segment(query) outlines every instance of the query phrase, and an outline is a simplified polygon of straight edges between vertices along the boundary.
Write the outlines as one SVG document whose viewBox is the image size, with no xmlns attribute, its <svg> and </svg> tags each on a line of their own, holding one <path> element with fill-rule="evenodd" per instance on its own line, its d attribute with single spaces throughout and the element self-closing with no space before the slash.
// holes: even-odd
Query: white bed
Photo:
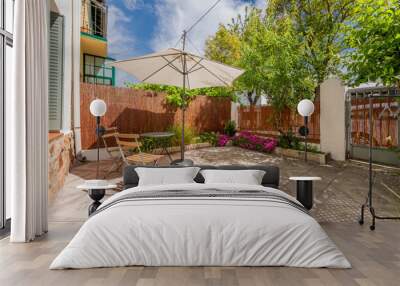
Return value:
<svg viewBox="0 0 400 286">
<path fill-rule="evenodd" d="M 127 200 L 120 199 L 139 192 L 178 190 L 199 191 L 212 189 L 232 191 L 247 190 L 265 191 L 269 194 L 282 196 L 296 203 L 295 199 L 278 190 L 261 186 L 230 184 L 201 184 L 194 183 L 157 186 L 145 186 L 128 189 L 111 197 L 100 206 L 99 212 L 87 220 L 73 239 L 51 264 L 50 269 L 108 267 L 135 265 L 156 266 L 277 266 L 351 268 L 350 264 L 321 227 L 310 215 L 291 205 L 277 201 L 258 198 L 234 197 L 196 197 L 146 198 Z"/>
</svg>

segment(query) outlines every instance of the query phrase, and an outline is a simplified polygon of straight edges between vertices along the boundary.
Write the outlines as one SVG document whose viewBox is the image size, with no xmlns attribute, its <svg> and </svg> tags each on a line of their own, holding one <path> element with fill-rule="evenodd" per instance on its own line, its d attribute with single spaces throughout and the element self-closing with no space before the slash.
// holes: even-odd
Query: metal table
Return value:
<svg viewBox="0 0 400 286">
<path fill-rule="evenodd" d="M 313 204 L 313 181 L 321 180 L 321 178 L 319 177 L 302 176 L 298 177 L 290 177 L 289 180 L 296 181 L 297 185 L 296 186 L 296 199 L 303 204 L 304 207 L 309 210 L 312 208 Z"/>
<path fill-rule="evenodd" d="M 172 158 L 168 150 L 168 147 L 170 147 L 168 144 L 166 139 L 171 138 L 175 135 L 173 132 L 147 132 L 149 133 L 144 133 L 140 135 L 141 137 L 148 138 L 157 139 L 161 139 L 161 147 L 164 153 L 168 156 L 170 161 L 172 162 L 173 159 Z"/>
<path fill-rule="evenodd" d="M 107 182 L 109 181 L 101 180 L 87 180 L 84 184 L 77 186 L 78 189 L 83 190 L 87 190 L 89 196 L 93 201 L 93 203 L 89 206 L 88 211 L 89 216 L 94 212 L 97 210 L 97 209 L 101 204 L 100 200 L 104 197 L 107 189 L 113 189 L 117 187 L 117 185 L 109 183 Z"/>
</svg>

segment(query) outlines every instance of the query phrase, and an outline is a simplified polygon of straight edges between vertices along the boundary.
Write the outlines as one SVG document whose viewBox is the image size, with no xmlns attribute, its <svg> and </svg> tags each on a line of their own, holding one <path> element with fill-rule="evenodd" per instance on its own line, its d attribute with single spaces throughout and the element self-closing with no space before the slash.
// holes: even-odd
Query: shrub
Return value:
<svg viewBox="0 0 400 286">
<path fill-rule="evenodd" d="M 307 151 L 311 153 L 321 153 L 323 152 L 319 151 L 318 147 L 317 147 L 314 145 L 308 144 L 307 147 Z M 298 148 L 296 148 L 296 150 L 305 151 L 305 144 L 301 142 L 302 143 L 300 143 Z"/>
<path fill-rule="evenodd" d="M 217 144 L 217 134 L 214 132 L 205 132 L 201 134 L 200 133 L 199 139 L 200 137 L 200 142 L 204 143 L 207 142 L 211 144 L 212 146 L 216 146 Z"/>
<path fill-rule="evenodd" d="M 224 134 L 228 135 L 229 137 L 233 137 L 236 133 L 236 125 L 235 121 L 229 120 L 231 121 L 226 122 L 224 129 Z"/>
<path fill-rule="evenodd" d="M 218 147 L 222 147 L 226 146 L 226 145 L 229 141 L 231 138 L 231 137 L 225 134 L 221 135 L 220 134 L 218 138 L 217 145 Z"/>
<path fill-rule="evenodd" d="M 278 145 L 279 147 L 287 149 L 291 149 L 303 151 L 305 150 L 305 144 L 299 140 L 301 139 L 297 137 L 296 137 L 294 133 L 290 130 L 286 133 L 280 131 L 280 134 L 278 138 Z M 321 153 L 316 146 L 312 145 L 308 144 L 310 145 L 307 145 L 307 151 L 313 153 Z"/>
<path fill-rule="evenodd" d="M 171 139 L 171 145 L 174 146 L 180 146 L 181 142 L 182 126 L 180 125 L 175 125 L 169 128 L 168 127 L 168 131 L 173 133 L 175 134 Z M 191 144 L 194 140 L 196 136 L 196 132 L 191 128 L 187 126 L 185 126 L 184 133 L 184 140 L 185 144 Z"/>
<path fill-rule="evenodd" d="M 273 138 L 266 138 L 251 134 L 251 133 L 247 131 L 243 131 L 239 133 L 239 134 L 232 138 L 233 144 L 234 145 L 243 148 L 257 151 L 270 153 L 274 150 L 277 145 L 277 140 Z"/>
<path fill-rule="evenodd" d="M 143 138 L 141 141 L 142 146 L 141 144 L 140 148 L 142 152 L 149 152 L 156 148 L 156 140 L 153 138 Z"/>
<path fill-rule="evenodd" d="M 282 132 L 284 131 L 280 131 L 279 130 L 280 134 L 278 138 L 278 146 L 282 148 L 295 149 L 299 149 L 300 147 L 300 139 L 297 137 L 295 135 L 292 130 L 290 130 L 286 133 Z"/>
<path fill-rule="evenodd" d="M 161 148 L 164 146 L 171 146 L 171 141 L 172 141 L 171 137 L 165 138 L 155 138 L 145 137 L 141 139 L 141 144 L 142 144 L 140 148 L 142 152 L 149 152 L 157 148 Z"/>
</svg>

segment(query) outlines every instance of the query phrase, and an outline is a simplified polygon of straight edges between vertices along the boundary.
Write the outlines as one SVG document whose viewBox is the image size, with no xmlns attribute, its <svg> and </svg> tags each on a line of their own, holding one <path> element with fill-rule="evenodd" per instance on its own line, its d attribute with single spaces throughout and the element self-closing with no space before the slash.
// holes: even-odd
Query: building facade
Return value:
<svg viewBox="0 0 400 286">
<path fill-rule="evenodd" d="M 71 162 L 81 151 L 80 92 L 80 82 L 85 82 L 104 85 L 115 85 L 115 68 L 105 66 L 108 60 L 112 60 L 108 58 L 107 31 L 107 24 L 108 12 L 106 0 L 49 0 L 50 18 L 49 47 L 49 192 L 50 196 L 58 191 L 63 185 L 65 177 L 68 173 Z"/>
<path fill-rule="evenodd" d="M 115 86 L 115 72 L 114 68 L 105 66 L 106 62 L 113 59 L 108 58 L 107 35 L 107 24 L 108 12 L 106 0 L 82 0 L 81 7 L 81 52 L 80 56 L 81 68 L 81 81 L 91 83 Z"/>
</svg>

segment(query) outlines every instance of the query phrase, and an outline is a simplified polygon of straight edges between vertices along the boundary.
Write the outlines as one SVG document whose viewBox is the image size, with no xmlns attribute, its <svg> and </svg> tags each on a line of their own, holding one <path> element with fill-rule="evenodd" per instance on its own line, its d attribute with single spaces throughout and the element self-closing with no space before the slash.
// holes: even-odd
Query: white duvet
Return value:
<svg viewBox="0 0 400 286">
<path fill-rule="evenodd" d="M 258 199 L 234 198 L 166 198 L 135 201 L 126 201 L 110 206 L 87 220 L 69 244 L 51 264 L 50 269 L 106 267 L 135 265 L 156 266 L 280 266 L 350 268 L 350 264 L 321 227 L 312 217 L 292 206 Z M 102 204 L 100 208 L 106 206 L 122 196 L 131 192 L 162 190 L 198 190 L 213 188 L 235 190 L 254 189 L 272 192 L 294 199 L 278 190 L 266 187 L 226 184 L 182 184 L 178 185 L 139 187 L 126 190 L 111 197 Z"/>
</svg>

